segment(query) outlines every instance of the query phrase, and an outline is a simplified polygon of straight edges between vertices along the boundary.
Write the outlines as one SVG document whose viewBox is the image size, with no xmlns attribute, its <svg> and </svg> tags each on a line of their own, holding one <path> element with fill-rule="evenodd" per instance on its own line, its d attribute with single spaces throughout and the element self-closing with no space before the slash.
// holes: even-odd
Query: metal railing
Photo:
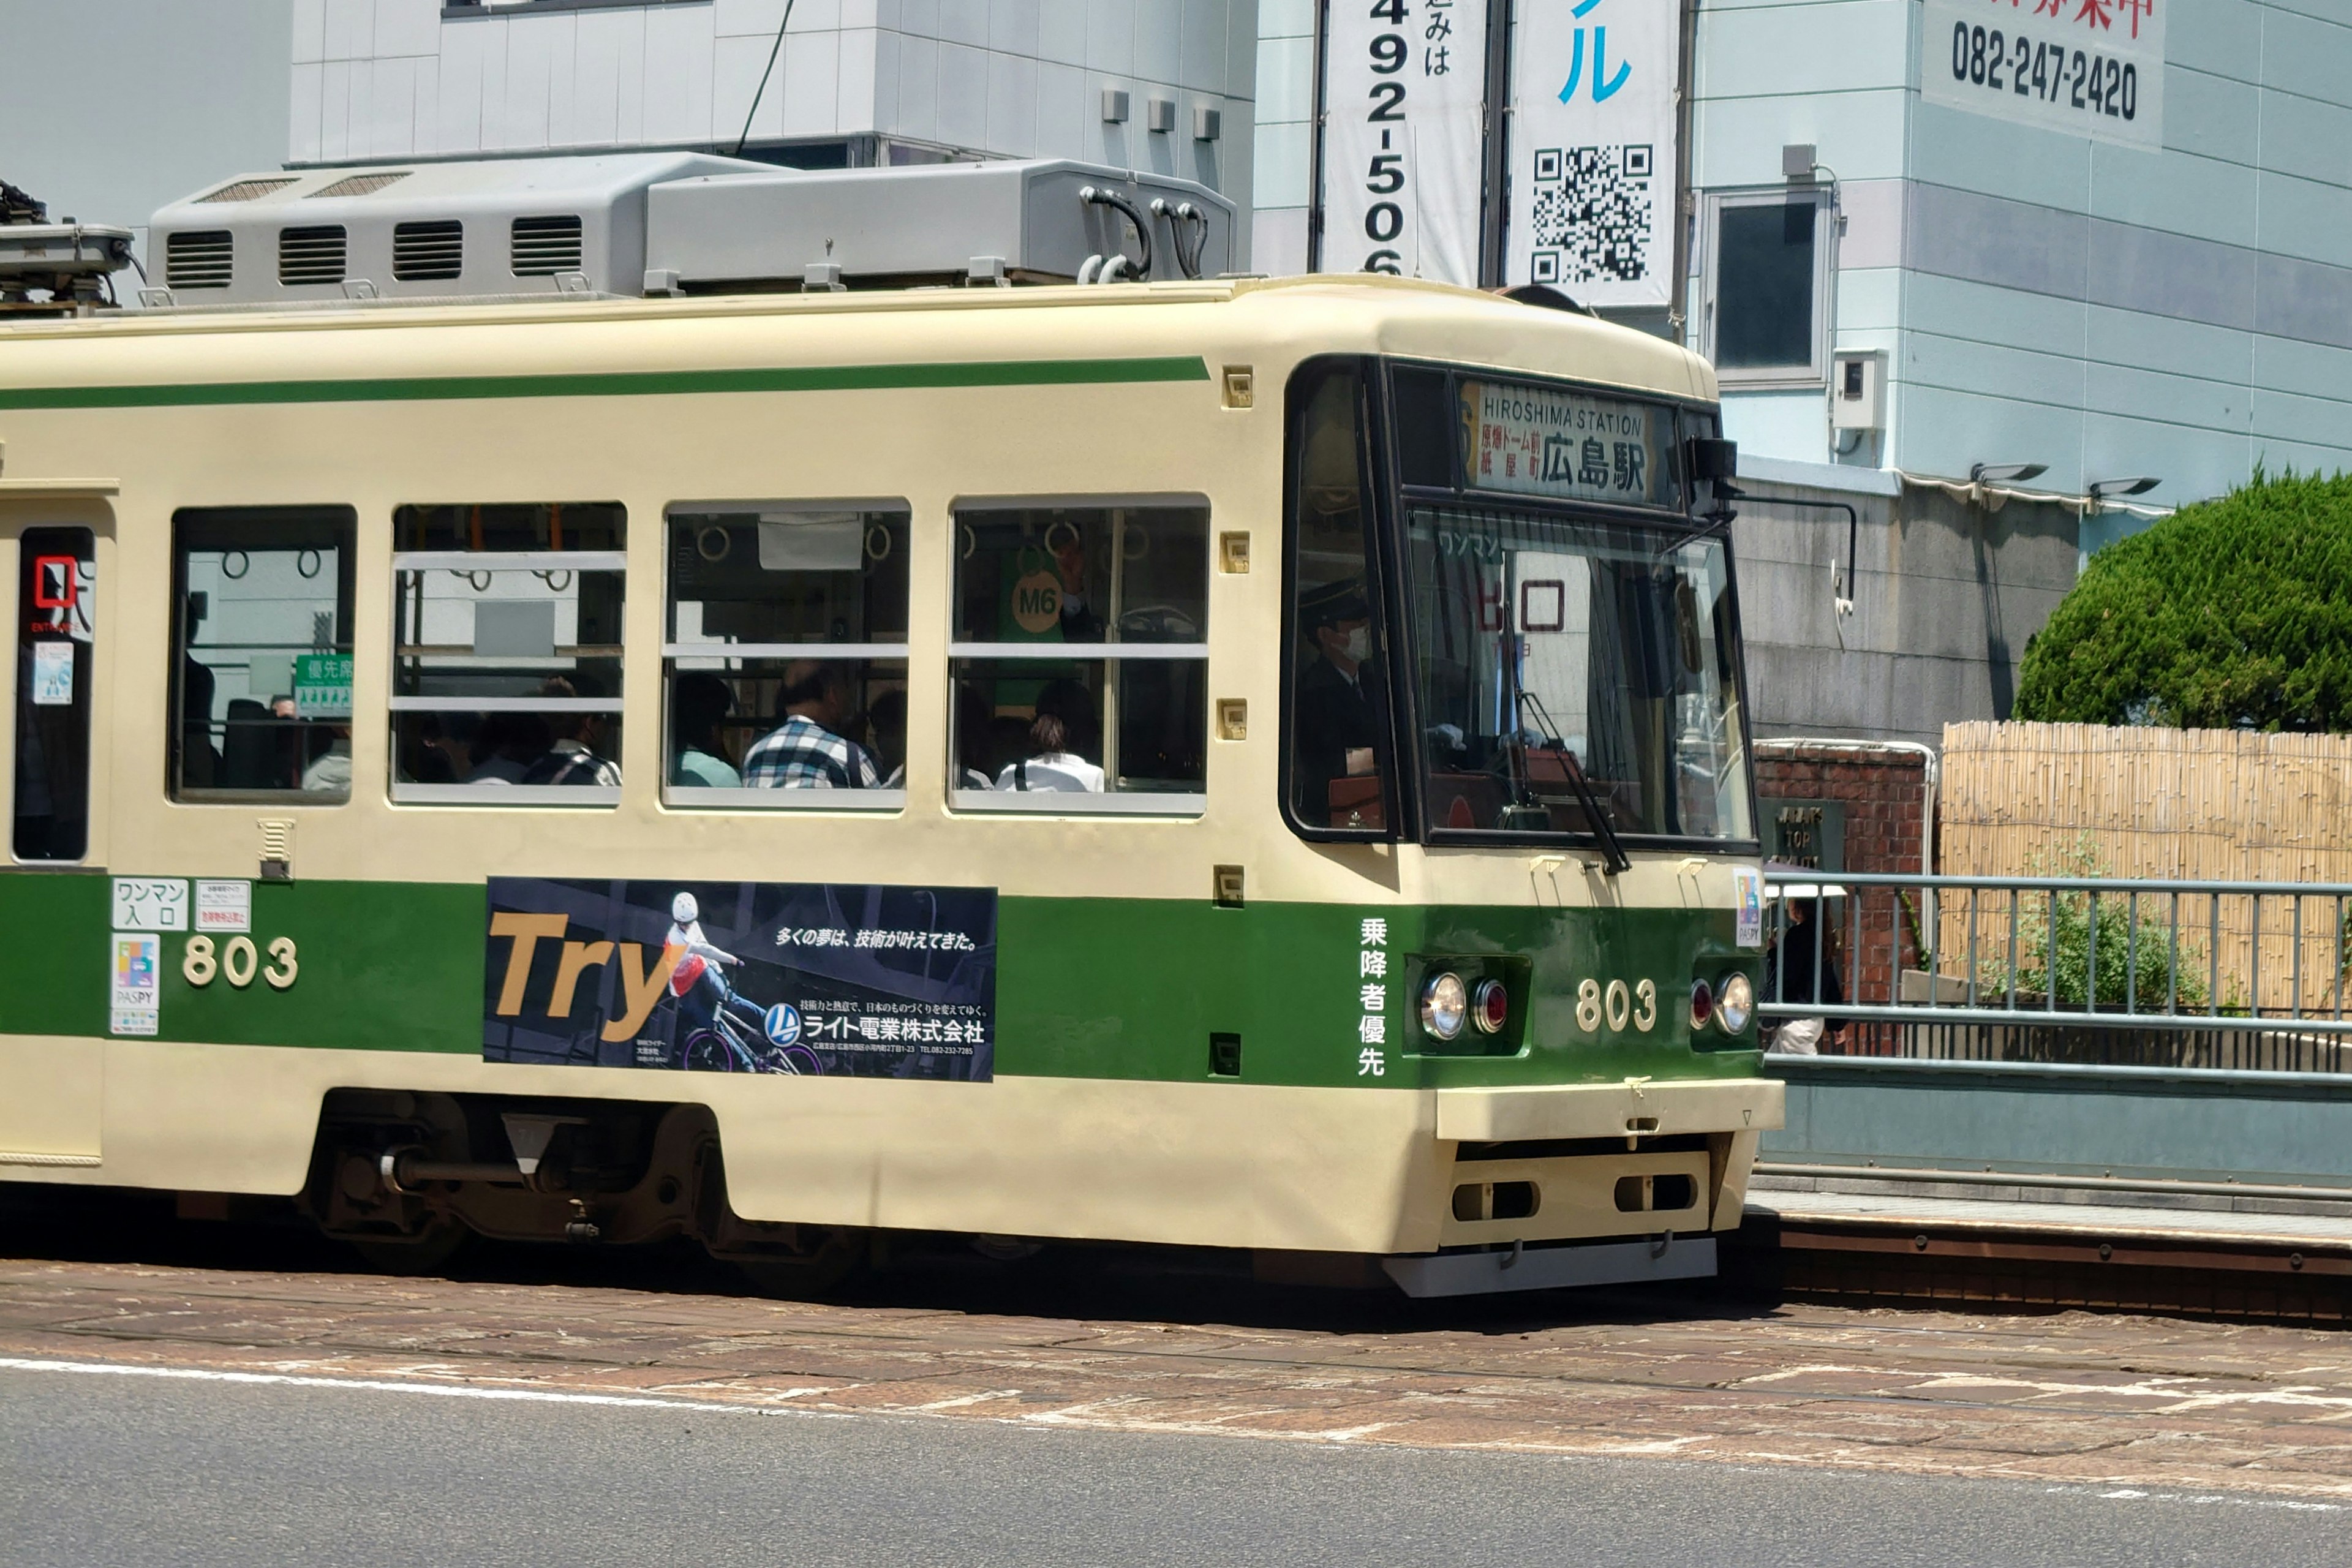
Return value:
<svg viewBox="0 0 2352 1568">
<path fill-rule="evenodd" d="M 2041 1060 L 2334 1072 L 2352 1069 L 2346 989 L 2352 977 L 2352 884 L 2212 882 L 2062 877 L 1951 877 L 1774 870 L 1767 873 L 1768 910 L 1759 1011 L 1766 1021 L 1822 1017 L 1840 1035 L 1837 1053 L 1967 1060 Z"/>
</svg>

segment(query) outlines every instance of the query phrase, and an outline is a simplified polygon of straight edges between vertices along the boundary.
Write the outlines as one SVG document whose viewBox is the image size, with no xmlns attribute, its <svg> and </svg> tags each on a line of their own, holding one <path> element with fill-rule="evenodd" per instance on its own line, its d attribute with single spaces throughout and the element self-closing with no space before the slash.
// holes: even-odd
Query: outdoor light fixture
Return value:
<svg viewBox="0 0 2352 1568">
<path fill-rule="evenodd" d="M 2046 472 L 2048 465 L 2041 463 L 2030 463 L 1998 465 L 1979 462 L 1971 466 L 1969 478 L 1971 483 L 2002 483 L 2028 481 Z"/>
<path fill-rule="evenodd" d="M 2087 493 L 2094 502 L 2116 497 L 2137 496 L 2147 492 L 2162 482 L 2159 478 L 2136 477 L 2093 481 L 2088 487 Z"/>
</svg>

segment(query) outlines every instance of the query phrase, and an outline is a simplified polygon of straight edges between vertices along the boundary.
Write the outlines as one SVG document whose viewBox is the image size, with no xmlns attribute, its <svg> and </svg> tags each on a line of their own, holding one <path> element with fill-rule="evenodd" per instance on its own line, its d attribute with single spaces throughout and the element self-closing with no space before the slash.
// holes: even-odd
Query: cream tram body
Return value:
<svg viewBox="0 0 2352 1568">
<path fill-rule="evenodd" d="M 1780 1114 L 1748 1038 L 1717 1040 L 1685 1016 L 1692 983 L 1739 966 L 1733 928 L 1752 841 L 1630 847 L 1620 876 L 1572 844 L 1454 843 L 1408 830 L 1370 841 L 1309 841 L 1283 813 L 1286 672 L 1297 645 L 1286 556 L 1298 461 L 1286 395 L 1303 364 L 1414 363 L 1706 411 L 1715 389 L 1705 363 L 1652 338 L 1454 289 L 1353 279 L 123 317 L 0 328 L 0 536 L 79 527 L 95 536 L 87 844 L 79 857 L 1 874 L 12 959 L 0 967 L 0 1179 L 247 1194 L 357 1185 L 391 1122 L 440 1132 L 430 1156 L 493 1164 L 512 1155 L 433 1118 L 455 1102 L 583 1118 L 644 1110 L 633 1185 L 589 1195 L 486 1182 L 425 1183 L 381 1213 L 383 1237 L 457 1213 L 479 1228 L 543 1235 L 593 1211 L 614 1238 L 714 1230 L 708 1202 L 681 1163 L 717 1138 L 735 1249 L 797 1246 L 788 1227 L 876 1227 L 1383 1256 L 1735 1226 L 1757 1135 Z M 470 1011 L 501 960 L 480 923 L 400 911 L 419 889 L 462 913 L 491 877 L 928 885 L 993 889 L 1003 903 L 995 1075 L 987 1082 L 531 1065 L 401 1045 L 401 1017 Z M 950 768 L 955 575 L 975 508 L 1205 513 L 1205 722 L 1198 794 L 1180 810 L 971 810 Z M 889 508 L 906 522 L 903 797 L 705 808 L 666 787 L 667 517 L 735 504 Z M 625 518 L 616 800 L 590 805 L 394 798 L 394 520 L 404 508 L 527 507 L 615 504 Z M 174 520 L 196 509 L 350 509 L 350 798 L 190 799 L 173 784 Z M 147 1038 L 95 1027 L 112 878 L 256 879 L 275 855 L 291 879 L 254 881 L 254 938 L 291 943 L 205 985 L 202 1027 L 189 1026 L 187 934 L 164 934 L 163 1027 Z M 1404 941 L 1431 910 L 1454 945 L 1517 964 L 1517 1051 L 1472 1059 L 1419 1050 Z M 1387 1051 L 1370 1069 L 1353 1024 L 1363 922 L 1387 913 L 1401 939 Z M 1231 1074 L 1189 1032 L 1225 1004 L 1247 1020 Z M 0 693 L 0 778 L 16 779 L 23 674 Z M 1622 1202 L 1627 1182 L 1685 1181 L 1672 1213 Z M 423 999 L 403 989 L 420 972 L 467 976 L 467 994 Z M 343 1203 L 341 1234 L 368 1235 L 379 1192 Z"/>
</svg>

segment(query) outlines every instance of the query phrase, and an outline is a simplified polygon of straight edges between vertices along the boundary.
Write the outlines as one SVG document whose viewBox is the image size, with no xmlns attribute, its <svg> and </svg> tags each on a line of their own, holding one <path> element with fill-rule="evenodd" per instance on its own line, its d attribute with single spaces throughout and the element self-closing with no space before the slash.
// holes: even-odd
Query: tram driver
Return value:
<svg viewBox="0 0 2352 1568">
<path fill-rule="evenodd" d="M 878 788 L 882 780 L 866 749 L 844 736 L 853 712 L 853 698 L 848 679 L 838 665 L 803 658 L 785 666 L 779 699 L 784 717 L 779 726 L 749 748 L 741 771 L 745 786 L 772 788 Z"/>
<path fill-rule="evenodd" d="M 1385 696 L 1370 658 L 1369 605 L 1360 579 L 1345 579 L 1302 594 L 1298 600 L 1302 630 L 1307 641 L 1297 683 L 1297 713 L 1296 765 L 1298 810 L 1309 823 L 1343 819 L 1349 811 L 1378 803 L 1377 714 Z"/>
</svg>

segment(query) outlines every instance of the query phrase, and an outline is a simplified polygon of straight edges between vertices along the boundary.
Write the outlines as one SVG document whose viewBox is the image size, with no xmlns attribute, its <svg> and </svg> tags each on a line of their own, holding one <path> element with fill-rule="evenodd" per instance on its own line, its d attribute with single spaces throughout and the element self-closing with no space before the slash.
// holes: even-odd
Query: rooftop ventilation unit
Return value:
<svg viewBox="0 0 2352 1568">
<path fill-rule="evenodd" d="M 283 286 L 340 285 L 346 277 L 347 234 L 341 224 L 282 228 L 278 235 L 278 280 Z"/>
<path fill-rule="evenodd" d="M 580 216 L 516 217 L 510 227 L 510 269 L 515 277 L 548 277 L 583 269 L 583 226 Z"/>
<path fill-rule="evenodd" d="M 394 225 L 393 236 L 393 278 L 401 282 L 455 279 L 461 276 L 463 266 L 463 225 L 456 220 L 406 222 Z"/>
<path fill-rule="evenodd" d="M 1234 205 L 1204 186 L 1174 177 L 1066 161 L 1003 161 L 807 172 L 689 153 L 492 160 L 244 178 L 155 214 L 169 287 L 205 291 L 177 304 L 312 303 L 347 292 L 353 298 L 736 292 L 1070 282 L 1164 281 L 1218 275 L 1234 268 Z M 252 263 L 275 245 L 280 262 L 274 274 Z M 222 205 L 224 193 L 250 188 L 237 205 Z M 229 264 L 240 247 L 249 260 L 241 274 Z"/>
<path fill-rule="evenodd" d="M 306 193 L 303 199 L 310 200 L 365 195 L 383 189 L 407 177 L 407 171 L 376 171 L 347 176 L 321 188 Z"/>
<path fill-rule="evenodd" d="M 153 216 L 152 242 L 168 258 L 179 234 L 203 234 L 224 259 L 195 297 L 178 296 L 179 305 L 318 303 L 350 291 L 386 298 L 557 294 L 584 274 L 590 292 L 639 294 L 643 280 L 646 189 L 656 183 L 687 176 L 768 170 L 772 166 L 683 152 L 487 160 L 252 174 L 212 185 L 196 197 L 164 207 Z M 279 246 L 279 230 L 331 227 L 344 235 L 340 266 L 330 271 L 326 255 L 305 255 L 302 266 L 282 272 L 259 264 Z M 247 258 L 233 275 L 225 262 L 233 249 Z"/>
<path fill-rule="evenodd" d="M 247 202 L 270 195 L 300 182 L 299 176 L 265 176 L 239 179 L 193 199 L 195 205 Z"/>
<path fill-rule="evenodd" d="M 987 162 L 823 172 L 776 171 L 675 181 L 653 187 L 648 206 L 647 282 L 689 293 L 798 289 L 821 267 L 826 281 L 854 289 L 988 282 L 1181 280 L 1232 269 L 1234 205 L 1202 185 L 1172 177 L 1058 160 Z"/>
<path fill-rule="evenodd" d="M 180 231 L 168 236 L 165 246 L 165 285 L 173 290 L 226 289 L 232 282 L 234 243 L 232 231 L 226 229 Z"/>
</svg>

